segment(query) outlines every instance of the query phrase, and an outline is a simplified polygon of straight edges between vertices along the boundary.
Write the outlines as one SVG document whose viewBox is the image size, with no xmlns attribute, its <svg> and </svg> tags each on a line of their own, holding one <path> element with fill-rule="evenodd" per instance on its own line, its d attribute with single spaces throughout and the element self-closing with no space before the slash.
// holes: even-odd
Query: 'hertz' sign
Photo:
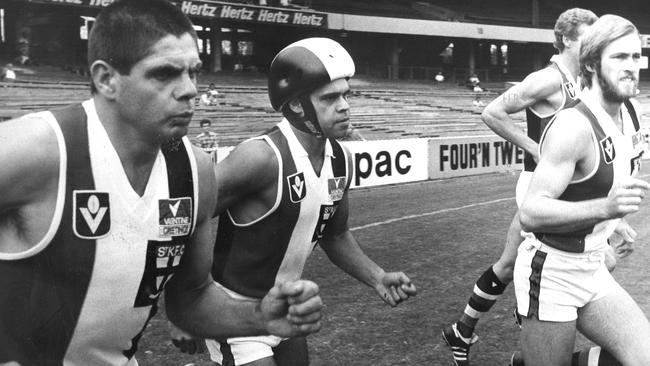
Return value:
<svg viewBox="0 0 650 366">
<path fill-rule="evenodd" d="M 201 17 L 213 19 L 283 25 L 316 28 L 327 28 L 327 14 L 303 9 L 268 7 L 203 0 L 186 0 L 184 1 L 172 1 L 175 5 L 179 6 L 184 13 L 191 17 Z M 99 8 L 107 6 L 115 0 L 29 0 L 33 2 L 52 4 L 69 5 Z"/>
<path fill-rule="evenodd" d="M 246 5 L 227 4 L 204 1 L 182 1 L 180 4 L 182 11 L 189 16 L 197 16 L 227 20 L 234 20 L 252 22 L 312 27 L 323 28 L 327 25 L 327 14 L 304 11 L 296 11 L 292 9 L 255 7 Z"/>
</svg>

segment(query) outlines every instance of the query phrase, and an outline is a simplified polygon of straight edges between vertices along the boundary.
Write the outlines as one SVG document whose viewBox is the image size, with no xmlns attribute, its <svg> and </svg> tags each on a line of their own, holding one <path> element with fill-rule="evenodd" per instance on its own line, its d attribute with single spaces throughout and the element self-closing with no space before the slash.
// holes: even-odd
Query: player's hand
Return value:
<svg viewBox="0 0 650 366">
<path fill-rule="evenodd" d="M 610 244 L 614 249 L 615 253 L 618 258 L 624 258 L 630 254 L 634 251 L 634 245 L 635 239 L 638 234 L 625 220 L 621 220 L 618 224 L 613 235 L 610 238 Z"/>
<path fill-rule="evenodd" d="M 170 335 L 173 345 L 177 347 L 181 352 L 191 354 L 200 353 L 204 353 L 206 350 L 205 342 L 202 338 L 197 338 L 187 333 L 180 329 L 175 326 L 171 322 L 169 323 L 170 331 Z"/>
<path fill-rule="evenodd" d="M 297 280 L 284 283 L 273 287 L 262 300 L 259 305 L 259 310 L 266 325 L 267 330 L 270 334 L 285 338 L 307 335 L 319 331 L 321 326 L 320 322 L 323 305 L 322 300 L 319 295 L 319 290 L 318 285 L 313 282 L 305 280 Z"/>
<path fill-rule="evenodd" d="M 2 363 L 0 361 L 0 366 L 21 366 L 21 364 L 15 361 L 8 361 L 10 362 Z"/>
<path fill-rule="evenodd" d="M 610 191 L 606 200 L 606 216 L 609 218 L 619 218 L 631 213 L 638 212 L 641 201 L 644 197 L 647 190 L 650 189 L 650 184 L 643 180 L 630 177 L 622 182 L 613 186 Z"/>
<path fill-rule="evenodd" d="M 406 274 L 402 272 L 391 272 L 387 273 L 384 273 L 379 284 L 375 288 L 377 292 L 384 302 L 394 307 L 403 301 L 417 294 L 416 288 Z"/>
</svg>

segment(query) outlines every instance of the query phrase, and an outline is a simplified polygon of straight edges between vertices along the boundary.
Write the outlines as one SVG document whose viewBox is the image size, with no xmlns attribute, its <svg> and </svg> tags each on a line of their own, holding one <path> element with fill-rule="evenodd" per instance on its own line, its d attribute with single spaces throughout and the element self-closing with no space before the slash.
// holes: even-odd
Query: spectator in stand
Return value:
<svg viewBox="0 0 650 366">
<path fill-rule="evenodd" d="M 9 63 L 3 68 L 2 73 L 0 76 L 0 81 L 7 82 L 12 82 L 16 80 L 16 74 L 11 63 Z"/>
<path fill-rule="evenodd" d="M 15 59 L 15 62 L 21 65 L 26 65 L 30 63 L 29 52 L 29 37 L 27 32 L 23 31 L 20 36 L 17 40 L 17 49 L 16 47 L 17 55 Z"/>
<path fill-rule="evenodd" d="M 466 85 L 469 89 L 475 92 L 480 92 L 484 91 L 480 85 L 480 80 L 477 75 L 474 73 L 469 76 L 467 80 Z"/>
<path fill-rule="evenodd" d="M 480 80 L 476 74 L 472 73 L 468 78 L 466 82 L 466 85 L 468 88 L 476 93 L 473 102 L 473 106 L 478 107 L 482 107 L 486 105 L 481 101 L 480 96 L 478 93 L 485 91 L 480 85 Z"/>
<path fill-rule="evenodd" d="M 217 99 L 223 97 L 218 91 L 214 83 L 210 83 L 206 92 L 201 95 L 200 100 L 201 104 L 206 106 L 217 105 L 218 105 L 218 103 Z"/>
<path fill-rule="evenodd" d="M 208 119 L 202 119 L 200 122 L 200 126 L 203 130 L 200 134 L 195 137 L 195 146 L 200 148 L 207 153 L 213 156 L 214 161 L 216 161 L 216 152 L 218 147 L 218 143 L 217 136 L 219 135 L 211 130 L 211 121 Z"/>
<path fill-rule="evenodd" d="M 480 96 L 480 94 L 476 94 L 473 102 L 473 106 L 478 107 L 484 107 L 485 105 L 483 101 L 481 101 Z"/>
<path fill-rule="evenodd" d="M 447 75 L 453 75 L 453 63 L 454 45 L 453 43 L 449 43 L 449 44 L 439 55 L 441 62 L 443 66 L 444 73 Z"/>
</svg>

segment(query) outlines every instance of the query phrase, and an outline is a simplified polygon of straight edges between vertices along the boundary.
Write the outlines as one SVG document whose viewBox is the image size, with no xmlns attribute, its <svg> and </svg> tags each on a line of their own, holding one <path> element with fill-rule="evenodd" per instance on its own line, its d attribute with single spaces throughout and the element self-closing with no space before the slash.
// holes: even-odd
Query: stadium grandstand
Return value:
<svg viewBox="0 0 650 366">
<path fill-rule="evenodd" d="M 271 109 L 266 97 L 264 72 L 272 56 L 288 43 L 307 36 L 326 36 L 337 40 L 350 50 L 356 63 L 354 123 L 365 139 L 426 138 L 490 133 L 477 116 L 481 110 L 472 104 L 477 94 L 463 87 L 467 75 L 477 74 L 487 90 L 479 96 L 484 104 L 506 88 L 507 82 L 516 82 L 524 75 L 543 66 L 553 53 L 551 28 L 557 15 L 568 7 L 579 6 L 591 8 L 597 13 L 608 13 L 607 2 L 543 0 L 517 1 L 464 1 L 439 0 L 419 1 L 303 0 L 218 2 L 206 0 L 186 0 L 177 3 L 196 25 L 200 39 L 199 45 L 206 71 L 200 81 L 202 90 L 209 81 L 217 84 L 223 97 L 216 106 L 198 107 L 195 119 L 210 118 L 226 146 L 236 144 L 252 134 L 261 132 L 280 116 Z M 19 81 L 0 89 L 0 121 L 35 110 L 45 109 L 87 96 L 87 71 L 85 65 L 87 36 L 97 12 L 113 0 L 5 0 L 0 7 L 0 63 L 13 63 Z M 642 33 L 650 29 L 650 23 L 640 16 L 650 5 L 641 1 L 625 1 L 615 12 L 636 21 Z M 437 71 L 445 74 L 447 82 L 434 84 L 432 80 Z M 642 81 L 648 71 L 642 70 Z"/>
</svg>

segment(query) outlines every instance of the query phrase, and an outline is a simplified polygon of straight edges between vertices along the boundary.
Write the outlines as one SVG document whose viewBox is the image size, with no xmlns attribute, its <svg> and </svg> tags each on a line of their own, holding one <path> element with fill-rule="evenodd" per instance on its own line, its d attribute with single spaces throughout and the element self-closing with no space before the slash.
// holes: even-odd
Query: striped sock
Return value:
<svg viewBox="0 0 650 366">
<path fill-rule="evenodd" d="M 476 324 L 481 316 L 490 310 L 497 300 L 503 293 L 507 285 L 501 282 L 493 271 L 491 266 L 480 276 L 475 285 L 471 296 L 468 302 L 457 326 L 460 333 L 465 337 L 471 337 Z"/>
<path fill-rule="evenodd" d="M 603 350 L 599 347 L 595 346 L 590 348 L 584 349 L 573 354 L 571 366 L 620 366 L 621 364 L 610 354 L 605 350 Z"/>
</svg>

